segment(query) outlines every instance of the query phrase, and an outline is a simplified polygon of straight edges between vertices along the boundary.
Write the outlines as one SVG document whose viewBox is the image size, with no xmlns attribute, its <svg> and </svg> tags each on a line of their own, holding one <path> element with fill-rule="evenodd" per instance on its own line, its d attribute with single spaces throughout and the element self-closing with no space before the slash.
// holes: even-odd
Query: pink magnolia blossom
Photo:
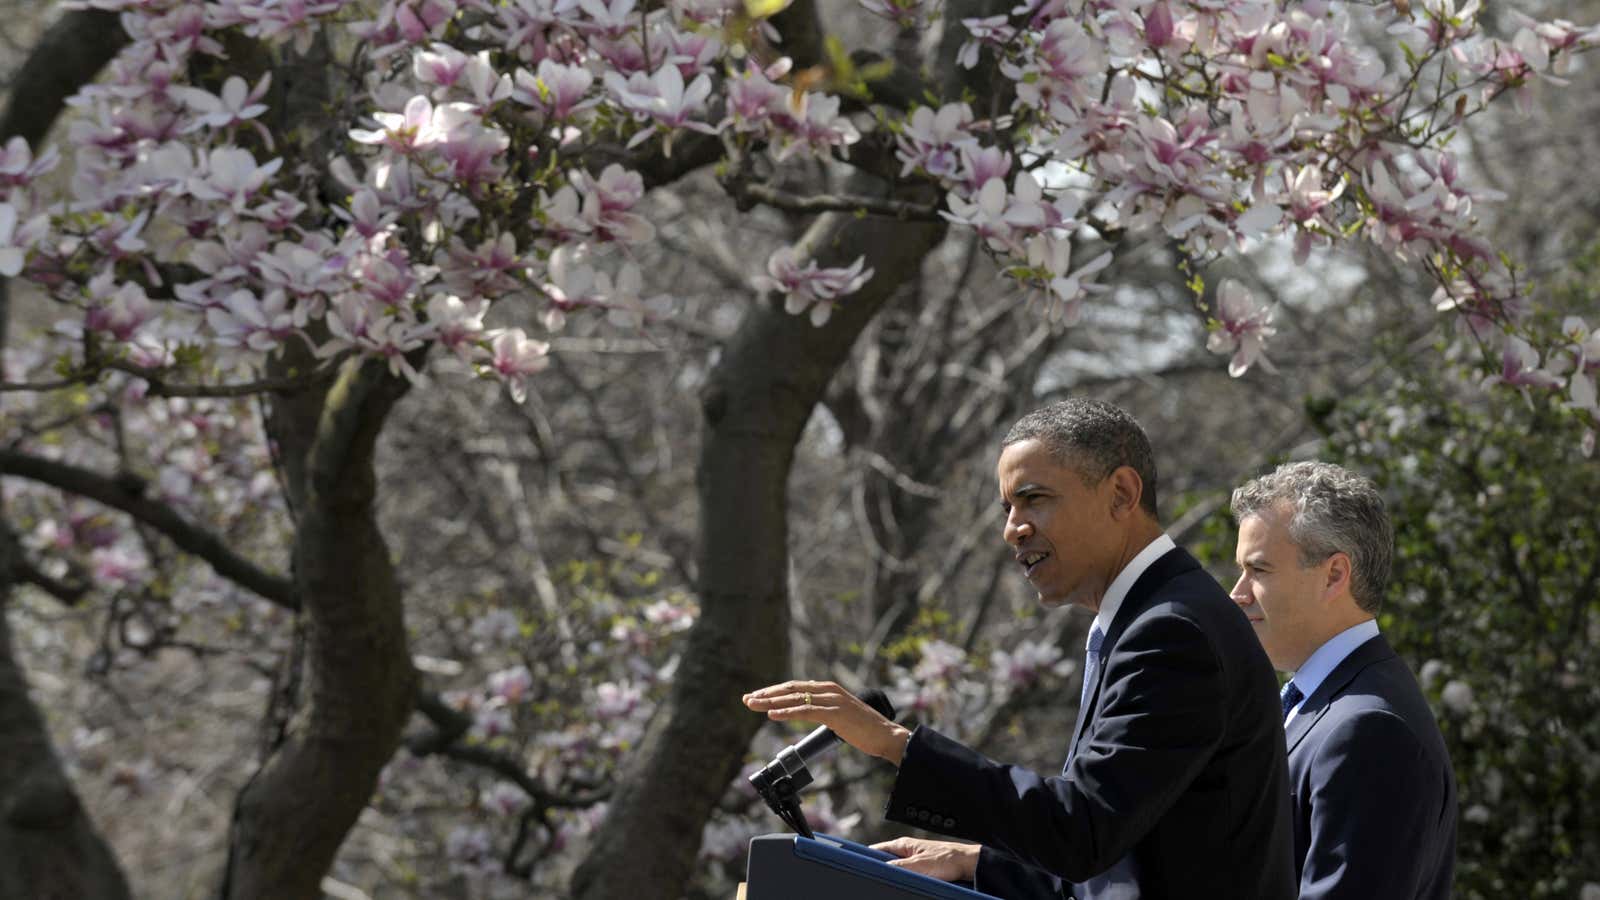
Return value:
<svg viewBox="0 0 1600 900">
<path fill-rule="evenodd" d="M 1439 286 L 1431 298 L 1436 310 L 1442 313 L 1458 313 L 1461 330 L 1479 340 L 1486 340 L 1504 326 L 1521 319 L 1527 312 L 1526 299 L 1515 293 L 1509 279 L 1499 272 L 1471 280 L 1460 279 Z"/>
<path fill-rule="evenodd" d="M 188 133 L 208 128 L 221 130 L 248 123 L 262 139 L 268 149 L 274 147 L 271 133 L 256 120 L 269 107 L 260 101 L 265 97 L 270 86 L 271 74 L 267 73 L 251 88 L 240 76 L 231 76 L 225 81 L 220 95 L 196 88 L 183 86 L 171 88 L 172 92 L 180 98 L 196 113 L 196 117 L 184 131 Z"/>
<path fill-rule="evenodd" d="M 638 708 L 643 698 L 644 691 L 642 686 L 635 682 L 603 682 L 595 688 L 594 713 L 599 718 L 618 718 L 628 715 Z"/>
<path fill-rule="evenodd" d="M 1216 320 L 1219 326 L 1208 338 L 1207 349 L 1216 353 L 1234 353 L 1228 369 L 1230 376 L 1239 377 L 1258 361 L 1269 372 L 1275 371 L 1263 353 L 1265 341 L 1276 333 L 1271 323 L 1273 315 L 1270 307 L 1257 303 L 1249 289 L 1239 282 L 1228 278 L 1220 284 L 1216 294 L 1217 302 Z"/>
<path fill-rule="evenodd" d="M 187 191 L 193 196 L 203 200 L 223 201 L 233 213 L 240 213 L 262 188 L 266 182 L 282 165 L 283 159 L 275 159 L 259 166 L 249 151 L 234 147 L 222 147 L 211 151 L 205 159 L 204 174 L 190 178 Z M 229 217 L 225 210 L 220 220 L 225 224 Z"/>
<path fill-rule="evenodd" d="M 118 341 L 129 341 L 142 326 L 154 317 L 155 310 L 141 286 L 133 282 L 115 283 L 112 272 L 106 271 L 96 276 L 87 286 L 91 304 L 86 312 L 83 327 L 86 331 L 101 332 Z"/>
<path fill-rule="evenodd" d="M 978 143 L 969 130 L 973 124 L 973 113 L 966 103 L 951 103 L 935 111 L 927 107 L 918 107 L 897 137 L 898 155 L 902 162 L 901 178 L 919 169 L 937 178 L 949 178 L 957 174 L 963 149 L 978 149 Z"/>
<path fill-rule="evenodd" d="M 1070 261 L 1070 242 L 1062 240 L 1054 243 L 1059 252 L 1059 258 L 1046 268 L 1053 273 L 1046 285 L 1047 318 L 1069 327 L 1078 323 L 1081 317 L 1082 302 L 1086 294 L 1103 292 L 1107 288 L 1093 282 L 1093 276 L 1108 266 L 1112 260 L 1112 255 L 1108 250 L 1075 270 L 1067 271 Z"/>
<path fill-rule="evenodd" d="M 963 188 L 969 193 L 979 191 L 992 179 L 1004 180 L 1011 170 L 1013 162 L 1012 154 L 998 147 L 968 147 L 961 148 L 961 165 L 959 179 Z"/>
<path fill-rule="evenodd" d="M 523 403 L 526 398 L 526 377 L 544 370 L 548 365 L 549 344 L 528 338 L 521 328 L 499 331 L 491 340 L 492 357 L 491 370 L 506 382 L 516 403 Z"/>
<path fill-rule="evenodd" d="M 498 129 L 483 127 L 475 122 L 470 125 L 450 130 L 435 146 L 434 150 L 447 165 L 447 172 L 450 179 L 469 186 L 498 181 L 505 173 L 503 156 L 510 144 L 510 137 Z"/>
<path fill-rule="evenodd" d="M 408 100 L 402 113 L 377 112 L 372 115 L 382 130 L 353 129 L 349 133 L 351 139 L 366 144 L 382 144 L 402 153 L 433 144 L 443 137 L 433 103 L 425 95 L 417 95 Z"/>
<path fill-rule="evenodd" d="M 1483 381 L 1486 385 L 1498 383 L 1521 388 L 1553 388 L 1561 386 L 1564 382 L 1563 378 L 1540 366 L 1540 354 L 1533 346 L 1523 339 L 1514 335 L 1507 335 L 1501 357 L 1502 367 L 1500 373 L 1489 376 Z"/>
<path fill-rule="evenodd" d="M 446 44 L 435 42 L 428 49 L 415 51 L 412 56 L 412 73 L 419 83 L 435 85 L 439 88 L 434 95 L 435 99 L 442 99 L 452 87 L 462 80 L 471 56 Z"/>
<path fill-rule="evenodd" d="M 1093 40 L 1075 18 L 1061 18 L 1054 21 L 1046 28 L 1027 64 L 1002 62 L 1001 72 L 1017 83 L 1016 105 L 1043 109 L 1060 122 L 1074 122 L 1080 110 L 1099 94 L 1099 78 L 1104 72 L 1105 51 L 1102 45 Z"/>
<path fill-rule="evenodd" d="M 1568 404 L 1571 408 L 1588 413 L 1594 420 L 1600 420 L 1600 401 L 1597 401 L 1596 385 L 1593 377 L 1583 372 L 1575 372 L 1570 376 L 1568 387 L 1570 400 Z"/>
<path fill-rule="evenodd" d="M 262 352 L 272 351 L 306 324 L 305 307 L 293 304 L 283 290 L 273 290 L 260 297 L 242 288 L 227 295 L 218 306 L 213 306 L 206 311 L 206 321 L 220 344 Z"/>
<path fill-rule="evenodd" d="M 1298 226 L 1293 260 L 1301 266 L 1307 261 L 1312 244 L 1319 240 L 1324 243 L 1328 242 L 1327 234 L 1337 228 L 1324 217 L 1324 209 L 1341 195 L 1345 187 L 1344 180 L 1337 181 L 1331 189 L 1324 189 L 1319 166 L 1308 165 L 1295 172 L 1285 169 L 1284 179 L 1288 194 L 1288 216 Z"/>
<path fill-rule="evenodd" d="M 370 187 L 362 186 L 351 197 L 349 208 L 335 206 L 332 211 L 336 216 L 349 222 L 355 231 L 364 238 L 371 239 L 386 233 L 397 220 L 399 213 L 391 209 L 386 209 L 377 192 Z"/>
<path fill-rule="evenodd" d="M 1150 47 L 1159 49 L 1172 43 L 1175 33 L 1172 9 L 1167 0 L 1157 0 L 1143 15 L 1145 39 Z"/>
<path fill-rule="evenodd" d="M 1063 652 L 1057 644 L 1051 641 L 1033 641 L 1023 640 L 1012 651 L 996 650 L 990 656 L 991 670 L 1012 690 L 1030 687 L 1047 675 L 1067 676 L 1076 668 L 1075 662 L 1069 659 L 1063 659 Z"/>
<path fill-rule="evenodd" d="M 339 12 L 344 4 L 338 0 L 221 0 L 213 6 L 212 21 L 216 24 L 241 24 L 245 34 L 274 44 L 289 43 L 299 54 L 306 54 L 315 38 L 319 19 Z"/>
<path fill-rule="evenodd" d="M 13 187 L 30 183 L 40 176 L 54 169 L 59 163 L 59 154 L 53 145 L 46 148 L 36 159 L 26 139 L 16 135 L 7 141 L 0 153 L 0 187 Z"/>
<path fill-rule="evenodd" d="M 769 256 L 766 276 L 758 276 L 753 282 L 757 290 L 772 291 L 785 295 L 785 312 L 799 314 L 809 309 L 813 325 L 821 327 L 829 317 L 835 301 L 856 291 L 873 276 L 873 269 L 864 268 L 865 257 L 858 257 L 849 267 L 821 269 L 813 259 L 800 264 L 800 251 L 786 246 Z"/>
<path fill-rule="evenodd" d="M 632 112 L 636 119 L 653 123 L 633 135 L 628 144 L 630 148 L 636 146 L 650 136 L 658 127 L 668 129 L 686 128 L 708 134 L 715 134 L 718 128 L 693 117 L 703 112 L 712 87 L 709 76 L 702 73 L 686 86 L 682 74 L 676 66 L 662 66 L 652 75 L 637 73 L 625 80 L 615 72 L 606 72 L 605 81 L 606 88 L 622 107 Z M 665 137 L 664 150 L 670 155 L 671 134 Z M 615 0 L 631 5 L 632 0 Z"/>
<path fill-rule="evenodd" d="M 682 30 L 668 23 L 663 23 L 661 32 L 656 36 L 668 47 L 662 63 L 677 66 L 685 78 L 697 75 L 715 64 L 725 48 L 714 30 L 706 29 Z"/>
<path fill-rule="evenodd" d="M 333 247 L 323 238 L 316 236 L 301 242 L 279 241 L 270 253 L 257 254 L 253 262 L 265 284 L 282 290 L 292 297 L 303 298 L 322 297 L 342 292 L 349 284 L 343 270 L 342 260 L 333 257 Z"/>
<path fill-rule="evenodd" d="M 508 704 L 516 704 L 526 698 L 534 683 L 532 674 L 526 666 L 519 665 L 514 667 L 492 673 L 489 677 L 488 684 L 490 692 Z"/>
<path fill-rule="evenodd" d="M 352 34 L 375 45 L 374 56 L 381 59 L 405 48 L 440 38 L 456 12 L 457 4 L 454 0 L 383 0 L 374 19 L 355 22 L 349 26 Z"/>
<path fill-rule="evenodd" d="M 480 297 L 466 302 L 454 295 L 438 294 L 430 298 L 427 305 L 428 332 L 438 343 L 464 360 L 468 359 L 479 338 L 484 332 L 483 318 L 489 305 L 487 300 Z"/>
<path fill-rule="evenodd" d="M 539 110 L 552 119 L 565 120 L 577 112 L 593 107 L 598 99 L 586 99 L 594 80 L 594 75 L 586 67 L 564 64 L 548 58 L 540 61 L 536 73 L 520 68 L 514 73 L 512 99 Z"/>
<path fill-rule="evenodd" d="M 578 0 L 578 6 L 589 19 L 579 26 L 586 30 L 615 39 L 627 35 L 633 26 L 631 21 L 635 15 L 636 0 Z"/>
<path fill-rule="evenodd" d="M 1562 333 L 1572 342 L 1576 368 L 1580 371 L 1587 372 L 1600 371 L 1600 327 L 1591 331 L 1583 317 L 1569 316 L 1563 320 Z"/>
<path fill-rule="evenodd" d="M 812 154 L 824 156 L 832 149 L 837 149 L 847 158 L 849 146 L 859 141 L 860 133 L 847 117 L 840 115 L 840 97 L 810 92 L 797 94 L 789 92 L 787 105 L 781 112 L 768 118 L 781 148 L 773 156 L 781 163 L 802 147 Z"/>
<path fill-rule="evenodd" d="M 644 197 L 643 179 L 638 173 L 629 171 L 616 163 L 606 167 L 597 178 L 580 169 L 572 173 L 573 184 L 582 197 L 582 217 L 590 232 L 599 239 L 636 243 L 652 240 L 655 234 L 654 226 L 645 218 L 632 211 Z"/>
<path fill-rule="evenodd" d="M 445 285 L 457 293 L 472 294 L 485 299 L 498 298 L 516 289 L 522 283 L 516 274 L 525 266 L 517 250 L 515 235 L 508 232 L 487 237 L 475 247 L 470 248 L 458 238 L 452 238 L 447 249 L 447 256 L 441 267 L 441 278 Z"/>
<path fill-rule="evenodd" d="M 727 97 L 727 116 L 721 124 L 722 128 L 733 127 L 741 131 L 757 130 L 765 126 L 771 116 L 786 114 L 790 90 L 776 81 L 790 71 L 793 62 L 787 57 L 782 57 L 765 67 L 760 67 L 747 59 L 742 69 L 728 79 L 725 86 Z"/>
<path fill-rule="evenodd" d="M 1015 37 L 1016 30 L 1008 24 L 1008 16 L 1003 14 L 982 18 L 962 18 L 961 23 L 968 31 L 971 37 L 963 43 L 958 50 L 957 61 L 962 67 L 970 69 L 976 66 L 983 46 L 1004 47 Z"/>
</svg>

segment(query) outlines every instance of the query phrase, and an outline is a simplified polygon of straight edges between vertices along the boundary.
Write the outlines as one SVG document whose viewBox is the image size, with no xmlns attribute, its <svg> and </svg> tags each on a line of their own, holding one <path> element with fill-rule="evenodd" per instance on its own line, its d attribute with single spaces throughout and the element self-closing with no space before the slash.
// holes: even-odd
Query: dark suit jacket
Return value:
<svg viewBox="0 0 1600 900">
<path fill-rule="evenodd" d="M 1177 548 L 1160 558 L 1136 581 L 1114 617 L 1101 650 L 1105 661 L 1074 735 L 1077 746 L 1064 777 L 1045 777 L 991 760 L 927 728 L 917 728 L 908 744 L 887 809 L 888 818 L 984 844 L 975 881 L 979 890 L 1005 897 L 1065 896 L 1072 885 L 1117 866 L 1134 872 L 1136 888 L 1097 896 L 1211 900 L 1285 900 L 1295 893 L 1283 726 L 1274 672 L 1245 616 L 1189 553 Z"/>
<path fill-rule="evenodd" d="M 1449 758 L 1437 724 L 1411 671 L 1380 634 L 1364 643 L 1343 660 L 1305 701 L 1287 729 L 1291 791 L 1294 807 L 1294 842 L 1301 900 L 1445 900 L 1450 896 L 1457 834 L 1457 796 Z"/>
</svg>

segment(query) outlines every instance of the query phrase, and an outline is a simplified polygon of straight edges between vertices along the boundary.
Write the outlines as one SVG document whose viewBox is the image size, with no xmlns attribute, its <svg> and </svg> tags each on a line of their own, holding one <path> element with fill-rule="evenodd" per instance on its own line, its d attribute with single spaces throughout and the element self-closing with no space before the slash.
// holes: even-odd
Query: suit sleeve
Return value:
<svg viewBox="0 0 1600 900">
<path fill-rule="evenodd" d="M 1110 868 L 1147 834 L 1193 780 L 1220 744 L 1226 720 L 1222 670 L 1208 637 L 1195 623 L 1172 614 L 1141 617 L 1122 635 L 1107 662 L 1097 718 L 1089 724 L 1066 777 L 1042 777 L 1024 768 L 997 763 L 931 730 L 919 727 L 909 742 L 889 803 L 888 818 L 980 842 L 1067 881 L 1081 882 Z"/>
<path fill-rule="evenodd" d="M 1383 900 L 1416 897 L 1426 859 L 1417 846 L 1417 835 L 1425 833 L 1438 816 L 1443 800 L 1443 783 L 1407 722 L 1388 710 L 1365 710 L 1337 724 L 1315 751 L 1310 772 L 1310 836 L 1300 884 L 1300 900 Z"/>
<path fill-rule="evenodd" d="M 1040 869 L 1026 864 L 991 847 L 981 849 L 973 886 L 979 892 L 1013 900 L 1064 900 L 1070 896 L 1070 885 Z"/>
</svg>

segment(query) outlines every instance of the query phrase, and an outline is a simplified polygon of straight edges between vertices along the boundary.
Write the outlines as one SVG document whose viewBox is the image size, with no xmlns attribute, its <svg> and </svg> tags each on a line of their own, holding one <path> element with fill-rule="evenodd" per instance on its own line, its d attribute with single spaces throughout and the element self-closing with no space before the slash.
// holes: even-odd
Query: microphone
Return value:
<svg viewBox="0 0 1600 900">
<path fill-rule="evenodd" d="M 748 778 L 761 796 L 766 797 L 776 784 L 784 782 L 785 793 L 792 795 L 812 783 L 813 778 L 808 769 L 808 763 L 818 758 L 840 742 L 840 738 L 829 728 L 822 725 L 796 744 L 787 747 L 778 753 L 774 760 Z M 863 692 L 859 699 L 886 718 L 893 720 L 895 715 L 894 707 L 882 690 L 874 688 Z"/>
</svg>

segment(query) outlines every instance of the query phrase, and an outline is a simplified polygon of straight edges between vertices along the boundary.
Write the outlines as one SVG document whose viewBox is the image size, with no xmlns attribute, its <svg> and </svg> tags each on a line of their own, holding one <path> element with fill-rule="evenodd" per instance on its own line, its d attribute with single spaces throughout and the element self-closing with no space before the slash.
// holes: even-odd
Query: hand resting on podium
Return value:
<svg viewBox="0 0 1600 900">
<path fill-rule="evenodd" d="M 901 858 L 887 861 L 888 865 L 895 866 L 945 881 L 958 882 L 970 882 L 974 880 L 981 845 L 961 842 L 937 841 L 907 837 L 901 837 L 872 845 L 873 849 L 893 854 Z"/>
</svg>

